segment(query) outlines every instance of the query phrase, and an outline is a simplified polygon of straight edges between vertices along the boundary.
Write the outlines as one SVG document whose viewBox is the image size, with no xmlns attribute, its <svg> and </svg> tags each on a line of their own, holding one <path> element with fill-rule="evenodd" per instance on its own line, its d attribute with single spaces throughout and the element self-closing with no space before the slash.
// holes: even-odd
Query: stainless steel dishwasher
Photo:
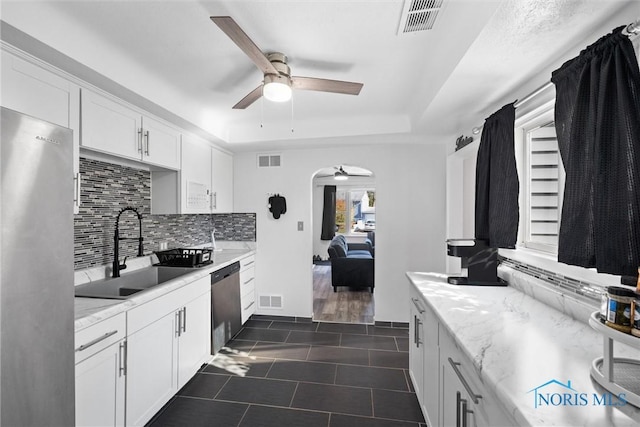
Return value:
<svg viewBox="0 0 640 427">
<path fill-rule="evenodd" d="M 241 321 L 241 309 L 239 273 L 240 269 L 240 263 L 236 262 L 211 273 L 211 280 L 212 322 L 212 331 L 211 344 L 212 354 L 216 354 L 229 340 L 239 332 L 242 326 Z"/>
</svg>

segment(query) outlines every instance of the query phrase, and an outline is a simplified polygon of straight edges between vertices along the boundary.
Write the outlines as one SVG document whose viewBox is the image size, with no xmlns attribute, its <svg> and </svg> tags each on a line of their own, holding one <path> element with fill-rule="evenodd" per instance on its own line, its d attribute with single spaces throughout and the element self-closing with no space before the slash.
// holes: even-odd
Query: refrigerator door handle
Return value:
<svg viewBox="0 0 640 427">
<path fill-rule="evenodd" d="M 75 184 L 75 195 L 74 200 L 75 206 L 79 207 L 81 203 L 81 198 L 80 200 L 81 192 L 81 173 L 79 172 L 77 173 L 76 173 L 74 178 Z"/>
</svg>

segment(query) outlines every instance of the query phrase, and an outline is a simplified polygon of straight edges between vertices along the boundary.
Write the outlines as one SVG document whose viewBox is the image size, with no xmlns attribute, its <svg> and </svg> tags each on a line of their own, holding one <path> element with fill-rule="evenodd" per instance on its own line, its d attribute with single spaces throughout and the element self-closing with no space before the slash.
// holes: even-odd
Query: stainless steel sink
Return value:
<svg viewBox="0 0 640 427">
<path fill-rule="evenodd" d="M 164 283 L 177 278 L 186 274 L 194 272 L 194 269 L 190 268 L 153 266 L 125 273 L 122 273 L 121 277 L 115 278 L 110 278 L 79 285 L 75 287 L 75 297 L 84 297 L 114 299 L 126 299 L 137 293 Z"/>
</svg>

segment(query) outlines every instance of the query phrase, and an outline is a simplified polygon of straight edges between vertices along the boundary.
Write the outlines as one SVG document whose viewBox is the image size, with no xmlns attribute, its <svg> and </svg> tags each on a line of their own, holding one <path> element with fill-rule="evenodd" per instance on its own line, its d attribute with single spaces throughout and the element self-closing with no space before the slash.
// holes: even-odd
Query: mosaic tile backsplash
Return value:
<svg viewBox="0 0 640 427">
<path fill-rule="evenodd" d="M 137 208 L 143 217 L 142 221 L 144 244 L 144 254 L 148 255 L 158 250 L 160 242 L 168 242 L 168 248 L 205 244 L 211 241 L 210 232 L 215 229 L 216 240 L 247 241 L 256 241 L 256 213 L 205 214 L 181 215 L 150 215 L 151 197 L 151 172 L 90 159 L 80 158 L 80 171 L 82 175 L 81 202 L 79 214 L 74 216 L 74 266 L 76 270 L 84 268 L 111 264 L 113 255 L 113 239 L 116 217 L 122 208 L 129 206 Z M 134 212 L 126 211 L 120 218 L 120 236 L 138 238 L 138 220 Z M 120 256 L 136 257 L 138 240 L 125 240 L 120 242 Z"/>
</svg>

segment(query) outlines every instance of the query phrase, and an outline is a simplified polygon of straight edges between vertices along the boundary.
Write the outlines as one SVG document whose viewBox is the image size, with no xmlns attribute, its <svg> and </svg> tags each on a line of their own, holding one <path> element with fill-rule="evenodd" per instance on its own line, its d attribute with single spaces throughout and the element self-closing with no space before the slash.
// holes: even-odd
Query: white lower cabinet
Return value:
<svg viewBox="0 0 640 427">
<path fill-rule="evenodd" d="M 442 371 L 442 388 L 443 404 L 441 413 L 443 426 L 453 426 L 460 427 L 489 425 L 483 413 L 483 403 L 487 396 L 483 396 L 475 387 L 475 383 L 470 380 L 471 376 L 468 372 L 466 364 L 463 364 L 461 355 L 449 337 L 443 337 L 441 344 L 441 352 L 443 356 Z"/>
<path fill-rule="evenodd" d="M 127 363 L 128 368 L 126 410 L 126 426 L 142 426 L 178 391 L 177 382 L 176 364 L 177 358 L 177 327 L 176 314 L 172 312 L 159 319 L 137 332 L 129 336 L 128 340 Z"/>
<path fill-rule="evenodd" d="M 195 374 L 199 369 L 210 357 L 211 351 L 210 347 L 211 331 L 211 295 L 209 291 L 192 301 L 186 304 L 183 308 L 181 332 L 179 337 L 178 354 L 178 368 L 177 377 L 178 389 L 184 386 Z M 210 279 L 208 275 L 204 280 L 209 287 L 210 285 Z"/>
<path fill-rule="evenodd" d="M 129 332 L 127 352 L 127 371 L 126 426 L 144 425 L 196 372 L 198 368 L 210 359 L 210 277 L 206 276 L 184 287 L 141 305 L 133 308 L 128 313 L 128 324 Z"/>
<path fill-rule="evenodd" d="M 241 317 L 241 323 L 243 324 L 255 313 L 256 309 L 255 275 L 255 256 L 253 255 L 240 260 L 241 268 L 239 275 L 240 279 L 240 284 L 241 306 L 242 310 Z"/>
<path fill-rule="evenodd" d="M 98 323 L 76 333 L 75 338 L 76 355 L 75 378 L 75 394 L 76 426 L 125 426 L 125 389 L 126 367 L 125 363 L 126 349 L 126 315 L 122 313 L 111 318 Z"/>
<path fill-rule="evenodd" d="M 471 361 L 458 347 L 455 340 L 440 322 L 438 317 L 419 291 L 411 285 L 410 290 L 410 329 L 409 370 L 411 379 L 427 425 L 453 426 L 460 427 L 517 425 L 493 392 L 489 391 L 481 381 Z"/>
<path fill-rule="evenodd" d="M 137 305 L 129 310 L 76 332 L 76 426 L 144 426 L 210 358 L 211 305 L 210 276 L 207 275 L 189 284 L 144 303 Z"/>
<path fill-rule="evenodd" d="M 416 290 L 412 288 L 410 295 L 410 338 L 411 342 L 409 350 L 410 364 L 410 376 L 424 416 L 428 425 L 437 425 L 439 413 L 439 364 L 439 347 L 438 322 L 433 312 L 429 309 Z"/>
<path fill-rule="evenodd" d="M 439 334 L 439 323 L 434 313 L 430 310 L 426 309 L 423 315 L 423 325 L 424 336 L 423 343 L 424 347 L 423 354 L 423 400 L 423 413 L 428 414 L 425 418 L 427 425 L 437 425 L 439 413 L 440 393 L 438 388 L 440 367 Z"/>
<path fill-rule="evenodd" d="M 411 341 L 409 349 L 410 366 L 409 373 L 414 386 L 415 392 L 422 406 L 424 399 L 424 350 L 425 348 L 423 339 L 424 335 L 424 319 L 423 315 L 425 312 L 424 304 L 420 299 L 411 294 L 410 307 L 410 315 L 409 334 Z"/>
<path fill-rule="evenodd" d="M 475 370 L 473 364 L 459 348 L 452 337 L 440 325 L 440 357 L 442 368 L 441 388 L 443 399 L 443 404 L 441 408 L 442 420 L 442 425 L 459 427 L 468 426 L 475 426 L 484 427 L 517 425 L 516 421 L 511 417 L 495 394 L 485 386 Z"/>
</svg>

